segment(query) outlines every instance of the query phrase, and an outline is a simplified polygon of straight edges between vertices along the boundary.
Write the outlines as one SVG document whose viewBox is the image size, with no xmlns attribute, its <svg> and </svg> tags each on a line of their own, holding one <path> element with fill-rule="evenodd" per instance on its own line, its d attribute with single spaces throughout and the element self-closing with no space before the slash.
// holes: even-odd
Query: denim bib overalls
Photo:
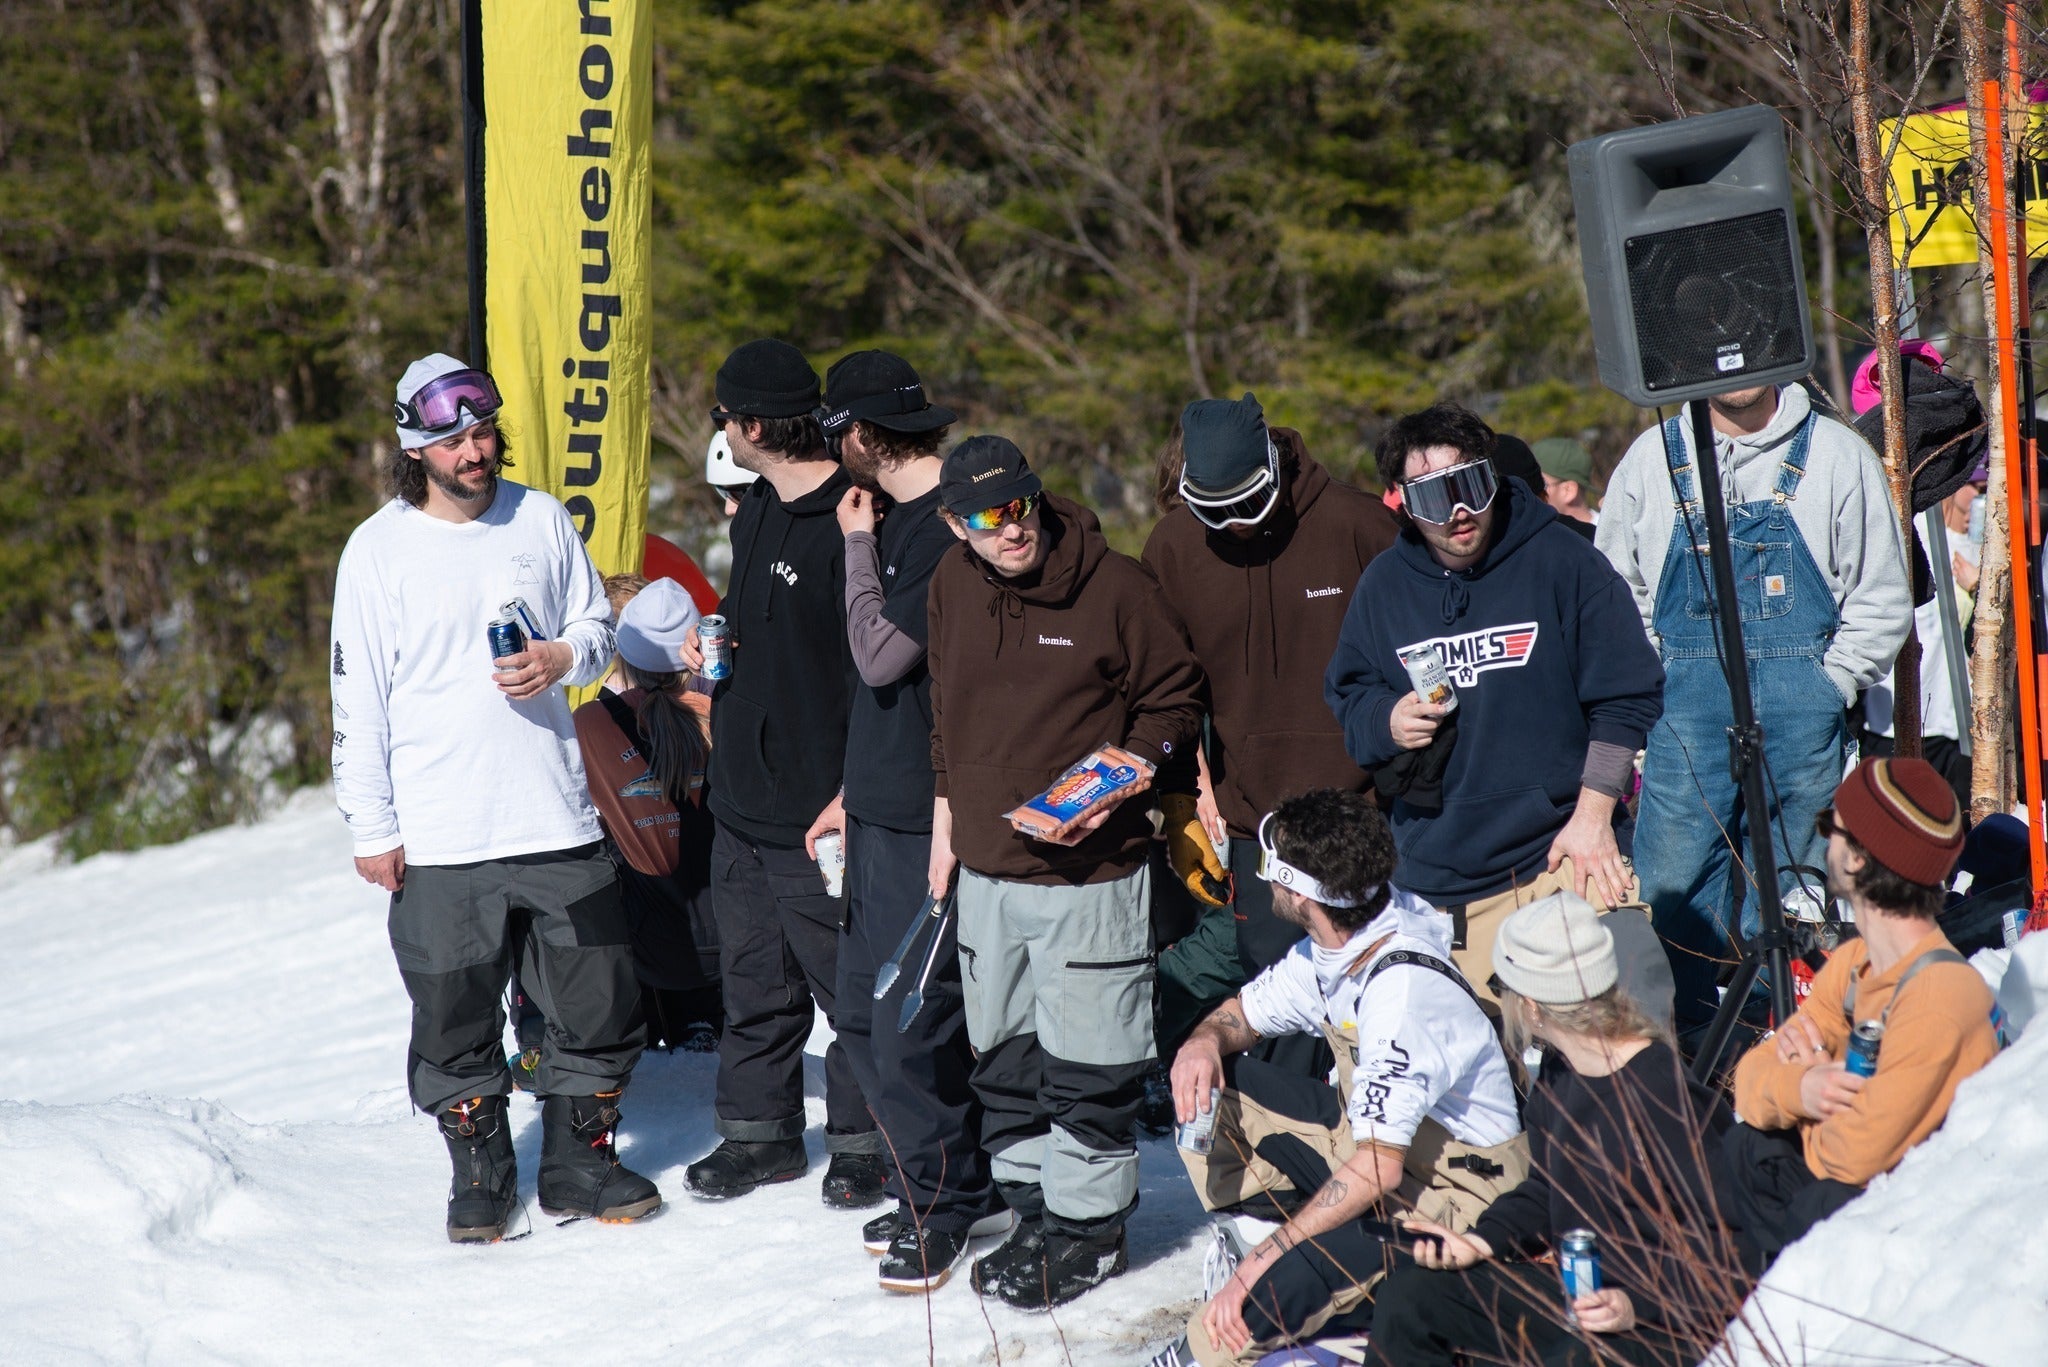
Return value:
<svg viewBox="0 0 2048 1367">
<path fill-rule="evenodd" d="M 1755 906 L 1747 891 L 1748 829 L 1739 788 L 1729 774 L 1727 729 L 1733 722 L 1728 686 L 1721 668 L 1704 515 L 1680 418 L 1664 424 L 1664 443 L 1678 504 L 1652 617 L 1666 676 L 1662 716 L 1648 739 L 1633 856 L 1642 894 L 1671 955 L 1680 1033 L 1710 1021 L 1717 1005 L 1716 978 L 1721 962 L 1732 960 L 1737 908 Z M 1833 591 L 1793 518 L 1790 505 L 1798 493 L 1816 419 L 1809 415 L 1785 451 L 1770 499 L 1728 506 L 1727 520 L 1751 691 L 1762 735 L 1773 842 L 1781 864 L 1819 865 L 1824 847 L 1814 830 L 1842 775 L 1848 739 L 1844 702 L 1822 664 L 1841 618 Z M 1744 915 L 1745 929 L 1755 931 L 1754 911 Z"/>
</svg>

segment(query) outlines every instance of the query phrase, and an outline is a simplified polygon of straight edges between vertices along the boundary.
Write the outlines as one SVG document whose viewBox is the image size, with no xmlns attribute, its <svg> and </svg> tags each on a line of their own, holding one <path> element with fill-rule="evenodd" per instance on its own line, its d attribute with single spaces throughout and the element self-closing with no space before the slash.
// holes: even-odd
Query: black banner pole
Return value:
<svg viewBox="0 0 2048 1367">
<path fill-rule="evenodd" d="M 463 0 L 461 11 L 463 148 L 464 160 L 469 343 L 468 364 L 480 369 L 490 368 L 485 337 L 486 226 L 484 192 L 485 127 L 482 34 L 482 0 Z"/>
</svg>

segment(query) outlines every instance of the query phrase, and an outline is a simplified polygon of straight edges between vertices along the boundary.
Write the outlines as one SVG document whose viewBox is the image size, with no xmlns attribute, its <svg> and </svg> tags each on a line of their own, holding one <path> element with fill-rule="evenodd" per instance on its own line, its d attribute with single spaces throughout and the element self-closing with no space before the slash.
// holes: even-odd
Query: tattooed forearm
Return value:
<svg viewBox="0 0 2048 1367">
<path fill-rule="evenodd" d="M 1318 1207 L 1333 1208 L 1343 1203 L 1348 1194 L 1349 1188 L 1347 1183 L 1340 1179 L 1333 1177 L 1325 1185 L 1315 1203 Z"/>
<path fill-rule="evenodd" d="M 1226 1006 L 1218 1009 L 1211 1018 L 1216 1025 L 1228 1031 L 1235 1032 L 1246 1028 L 1243 1018 L 1234 1010 Z"/>
</svg>

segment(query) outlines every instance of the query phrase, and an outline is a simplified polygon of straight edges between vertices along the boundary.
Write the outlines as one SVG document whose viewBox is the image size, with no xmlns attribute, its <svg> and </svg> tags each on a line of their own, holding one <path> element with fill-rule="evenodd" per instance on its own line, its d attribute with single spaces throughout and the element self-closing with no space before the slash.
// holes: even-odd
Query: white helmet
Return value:
<svg viewBox="0 0 2048 1367">
<path fill-rule="evenodd" d="M 709 484 L 719 488 L 742 487 L 750 484 L 758 477 L 756 473 L 739 467 L 734 459 L 726 434 L 722 430 L 715 433 L 708 446 L 706 458 L 706 479 Z"/>
</svg>

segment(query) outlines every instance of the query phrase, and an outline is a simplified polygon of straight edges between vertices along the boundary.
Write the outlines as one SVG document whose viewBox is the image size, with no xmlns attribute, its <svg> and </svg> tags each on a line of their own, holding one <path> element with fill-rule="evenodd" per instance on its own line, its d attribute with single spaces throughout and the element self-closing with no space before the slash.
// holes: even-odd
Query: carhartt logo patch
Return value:
<svg viewBox="0 0 2048 1367">
<path fill-rule="evenodd" d="M 1428 646 L 1434 649 L 1451 679 L 1461 689 L 1476 685 L 1480 673 L 1497 669 L 1524 666 L 1532 655 L 1539 631 L 1537 622 L 1525 622 L 1453 636 L 1435 638 L 1399 647 L 1403 653 Z"/>
<path fill-rule="evenodd" d="M 1784 596 L 1788 591 L 1788 584 L 1785 576 L 1780 574 L 1774 574 L 1763 577 L 1766 596 Z"/>
<path fill-rule="evenodd" d="M 1037 638 L 1037 644 L 1071 647 L 1075 644 L 1070 638 L 1062 637 L 1050 637 L 1041 633 Z"/>
</svg>

